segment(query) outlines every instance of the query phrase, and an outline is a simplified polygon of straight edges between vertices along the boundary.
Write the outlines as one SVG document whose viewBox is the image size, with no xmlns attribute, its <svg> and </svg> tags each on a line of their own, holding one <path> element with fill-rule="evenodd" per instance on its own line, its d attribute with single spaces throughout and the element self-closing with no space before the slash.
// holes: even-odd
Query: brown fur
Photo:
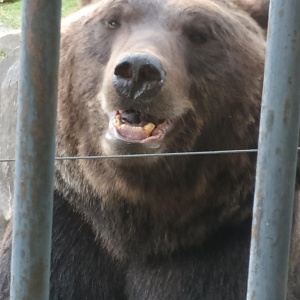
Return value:
<svg viewBox="0 0 300 300">
<path fill-rule="evenodd" d="M 269 0 L 234 0 L 236 4 L 246 11 L 259 23 L 262 28 L 266 29 L 268 24 L 268 20 Z"/>
<path fill-rule="evenodd" d="M 92 3 L 92 0 L 78 0 L 79 3 L 81 7 L 85 6 Z"/>
<path fill-rule="evenodd" d="M 191 5 L 199 6 L 198 28 L 209 25 L 213 33 L 210 41 L 198 48 L 189 44 L 181 29 L 192 30 L 197 16 L 190 16 L 183 1 L 167 1 L 163 11 L 158 11 L 155 1 L 137 3 L 133 6 L 124 5 L 124 20 L 129 23 L 146 10 L 149 18 L 139 20 L 139 27 L 128 36 L 131 29 L 126 23 L 119 33 L 106 32 L 94 25 L 104 23 L 107 14 L 115 15 L 107 10 L 107 0 L 88 8 L 77 15 L 78 20 L 65 25 L 62 43 L 62 77 L 59 98 L 58 135 L 58 155 L 102 155 L 153 152 L 173 152 L 255 148 L 256 144 L 264 59 L 264 37 L 253 21 L 242 13 L 221 2 L 205 1 L 189 1 Z M 228 221 L 235 222 L 250 216 L 251 206 L 247 199 L 253 188 L 255 158 L 250 154 L 236 154 L 234 155 L 198 157 L 95 160 L 80 160 L 76 162 L 60 162 L 58 168 L 63 178 L 80 194 L 85 194 L 88 186 L 91 193 L 100 197 L 106 206 L 119 205 L 121 199 L 147 207 L 155 219 L 163 220 L 162 227 L 175 221 L 184 224 L 200 215 L 207 215 L 209 211 L 214 210 L 214 217 L 202 222 L 200 217 L 193 231 L 193 238 L 200 240 L 216 226 Z M 114 109 L 148 109 L 158 119 L 179 118 L 178 127 L 166 140 L 160 149 L 153 151 L 136 145 L 120 148 L 116 145 L 108 145 L 104 137 L 107 129 L 106 114 Z M 122 55 L 135 52 L 145 52 L 156 56 L 161 60 L 168 77 L 165 87 L 160 94 L 144 107 L 143 103 L 131 104 L 121 100 L 111 84 L 114 66 Z M 119 248 L 110 237 L 103 237 L 115 252 Z M 190 244 L 188 235 L 184 231 L 179 244 Z M 99 38 L 106 46 L 107 50 L 96 51 Z M 119 0 L 109 4 L 112 11 L 119 11 Z M 160 20 L 154 29 L 148 24 Z M 84 24 L 86 30 L 82 30 L 80 24 Z M 175 16 L 181 15 L 180 21 Z M 212 204 L 211 197 L 216 199 Z M 77 39 L 83 42 L 76 43 Z M 172 28 L 172 33 L 167 32 Z"/>
<path fill-rule="evenodd" d="M 257 144 L 265 51 L 264 31 L 250 15 L 252 6 L 247 6 L 246 12 L 229 0 L 113 0 L 103 0 L 83 8 L 64 22 L 62 28 L 57 137 L 57 156 L 78 156 L 149 153 L 182 152 L 256 148 Z M 56 165 L 54 223 L 52 262 L 52 299 L 83 299 L 81 294 L 84 290 L 86 299 L 123 299 L 110 291 L 123 290 L 124 299 L 185 299 L 221 300 L 245 299 L 256 157 L 253 153 L 244 154 L 100 159 L 58 161 Z M 166 80 L 160 92 L 153 97 L 139 101 L 133 101 L 120 97 L 112 83 L 113 71 L 122 57 L 134 53 L 148 54 L 159 59 L 166 74 Z M 174 129 L 166 135 L 159 148 L 151 148 L 135 143 L 130 144 L 106 138 L 109 112 L 118 110 L 130 110 L 141 111 L 156 120 L 176 119 Z M 99 282 L 111 282 L 105 276 L 111 272 L 121 278 L 100 289 Z M 77 281 L 77 272 L 82 279 L 72 291 L 73 295 L 68 294 L 68 285 Z M 119 28 L 108 28 L 107 22 L 112 20 L 122 23 Z M 65 259 L 71 262 L 67 271 L 57 263 Z M 83 262 L 79 267 L 73 263 L 78 260 Z M 56 278 L 70 278 L 61 283 Z M 72 234 L 61 234 L 71 230 Z"/>
</svg>

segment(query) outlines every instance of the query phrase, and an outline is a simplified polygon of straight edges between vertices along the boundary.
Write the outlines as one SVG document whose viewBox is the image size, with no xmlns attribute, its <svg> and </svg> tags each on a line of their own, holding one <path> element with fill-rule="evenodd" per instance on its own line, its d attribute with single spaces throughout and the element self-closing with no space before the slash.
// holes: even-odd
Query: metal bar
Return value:
<svg viewBox="0 0 300 300">
<path fill-rule="evenodd" d="M 43 300 L 49 298 L 50 265 L 53 188 L 55 141 L 56 108 L 57 92 L 61 0 L 27 0 L 22 2 L 22 32 L 21 61 L 19 90 L 16 158 L 16 168 L 13 225 L 13 240 L 11 278 L 11 300 Z"/>
<path fill-rule="evenodd" d="M 286 300 L 286 293 L 288 269 L 288 264 L 294 196 L 297 150 L 299 130 L 300 74 L 300 0 L 271 0 L 265 73 L 260 131 L 253 219 L 251 249 L 249 271 L 247 300 Z"/>
</svg>

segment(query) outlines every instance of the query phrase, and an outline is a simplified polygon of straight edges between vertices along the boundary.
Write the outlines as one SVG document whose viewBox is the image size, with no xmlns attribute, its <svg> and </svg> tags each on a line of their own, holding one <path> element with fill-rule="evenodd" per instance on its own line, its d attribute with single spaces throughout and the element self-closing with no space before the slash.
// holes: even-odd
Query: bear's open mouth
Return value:
<svg viewBox="0 0 300 300">
<path fill-rule="evenodd" d="M 149 116 L 142 113 L 138 111 L 130 110 L 120 110 L 113 112 L 110 116 L 109 127 L 109 131 L 110 135 L 117 139 L 132 143 L 150 143 L 154 142 L 156 143 L 164 138 L 165 134 L 171 130 L 173 123 L 171 120 L 155 120 Z"/>
</svg>

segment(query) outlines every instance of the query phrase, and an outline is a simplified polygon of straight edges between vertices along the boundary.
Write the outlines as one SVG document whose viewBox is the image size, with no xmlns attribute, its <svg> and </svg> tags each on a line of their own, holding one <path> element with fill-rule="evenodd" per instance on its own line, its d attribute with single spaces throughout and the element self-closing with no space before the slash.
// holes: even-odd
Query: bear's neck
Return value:
<svg viewBox="0 0 300 300">
<path fill-rule="evenodd" d="M 123 178 L 116 178 L 115 181 L 122 180 L 127 181 L 129 185 L 127 192 L 122 188 L 123 184 L 109 184 L 103 183 L 103 193 L 100 197 L 87 188 L 85 193 L 79 193 L 74 190 L 66 189 L 62 179 L 57 172 L 56 187 L 58 191 L 90 224 L 98 240 L 115 256 L 120 259 L 125 259 L 136 255 L 146 257 L 153 254 L 163 254 L 170 253 L 176 249 L 198 246 L 205 242 L 207 236 L 214 232 L 218 232 L 225 223 L 230 227 L 238 227 L 243 221 L 251 219 L 254 176 L 244 176 L 234 173 L 222 171 L 212 173 L 211 177 L 201 177 L 201 173 L 196 173 L 190 170 L 185 176 L 172 176 L 174 182 L 162 182 L 162 178 L 148 178 L 146 182 L 141 177 L 139 182 L 136 176 L 133 180 L 138 187 L 134 186 L 130 189 L 131 180 Z M 133 192 L 135 197 L 133 202 L 132 198 Z"/>
</svg>

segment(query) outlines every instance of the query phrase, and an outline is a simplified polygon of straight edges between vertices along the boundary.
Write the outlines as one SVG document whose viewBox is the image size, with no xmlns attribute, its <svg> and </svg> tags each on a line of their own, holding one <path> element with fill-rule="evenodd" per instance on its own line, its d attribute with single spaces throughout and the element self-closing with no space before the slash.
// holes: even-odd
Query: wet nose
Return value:
<svg viewBox="0 0 300 300">
<path fill-rule="evenodd" d="M 118 63 L 115 68 L 114 72 L 113 81 L 114 86 L 118 94 L 122 97 L 129 98 L 135 100 L 142 100 L 153 97 L 158 93 L 162 86 L 164 82 L 165 78 L 165 73 L 163 69 L 162 65 L 159 59 L 153 56 L 148 55 L 144 54 L 133 54 L 122 58 Z"/>
</svg>

